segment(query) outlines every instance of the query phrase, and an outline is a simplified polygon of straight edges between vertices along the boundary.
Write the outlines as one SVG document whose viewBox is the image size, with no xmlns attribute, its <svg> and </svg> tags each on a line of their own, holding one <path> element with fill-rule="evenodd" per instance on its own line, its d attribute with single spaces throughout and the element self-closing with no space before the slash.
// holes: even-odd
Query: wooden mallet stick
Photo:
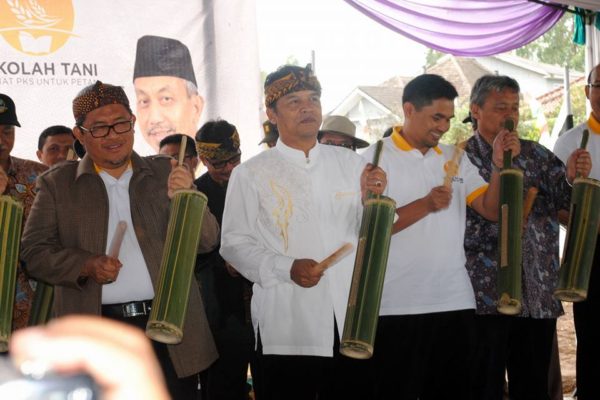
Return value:
<svg viewBox="0 0 600 400">
<path fill-rule="evenodd" d="M 187 135 L 183 135 L 180 146 L 179 151 L 178 160 L 178 164 L 179 166 L 183 165 L 183 164 L 185 157 L 185 153 L 187 142 Z"/>
<path fill-rule="evenodd" d="M 457 143 L 455 146 L 452 158 L 446 164 L 446 173 L 443 185 L 447 188 L 451 188 L 453 178 L 458 175 L 458 173 L 462 157 L 464 151 L 465 143 Z"/>
<path fill-rule="evenodd" d="M 346 256 L 351 253 L 354 247 L 351 243 L 346 243 L 343 245 L 329 256 L 319 263 L 315 265 L 314 269 L 315 268 L 323 272 L 338 262 Z"/>
<path fill-rule="evenodd" d="M 72 148 L 69 148 L 67 153 L 66 160 L 71 161 L 76 161 L 78 157 L 77 156 Z"/>
<path fill-rule="evenodd" d="M 127 223 L 124 221 L 119 221 L 109 247 L 108 253 L 107 255 L 114 258 L 118 258 L 125 233 L 127 229 Z"/>
<path fill-rule="evenodd" d="M 528 217 L 531 211 L 537 195 L 539 190 L 535 187 L 530 187 L 527 192 L 524 202 L 523 209 L 523 229 L 525 229 Z"/>
</svg>

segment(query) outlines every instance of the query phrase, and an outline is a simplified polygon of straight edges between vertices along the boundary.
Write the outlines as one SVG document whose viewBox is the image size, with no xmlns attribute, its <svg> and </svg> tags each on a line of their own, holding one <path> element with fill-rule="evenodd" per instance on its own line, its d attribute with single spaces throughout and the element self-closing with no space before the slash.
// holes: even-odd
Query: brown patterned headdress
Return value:
<svg viewBox="0 0 600 400">
<path fill-rule="evenodd" d="M 240 138 L 235 126 L 224 120 L 208 121 L 201 127 L 196 135 L 196 147 L 199 156 L 212 160 L 227 160 L 241 153 L 240 148 Z"/>
<path fill-rule="evenodd" d="M 280 98 L 290 93 L 303 90 L 315 90 L 320 96 L 321 92 L 321 87 L 319 81 L 313 73 L 310 63 L 305 68 L 287 65 L 279 68 L 278 70 L 268 75 L 265 81 L 264 92 L 265 90 L 265 103 L 267 107 L 272 107 L 275 102 Z"/>
<path fill-rule="evenodd" d="M 81 124 L 89 112 L 106 105 L 115 104 L 122 104 L 131 113 L 129 101 L 122 87 L 103 83 L 100 81 L 96 81 L 96 83 L 88 86 L 80 91 L 73 101 L 73 113 L 77 124 Z"/>
</svg>

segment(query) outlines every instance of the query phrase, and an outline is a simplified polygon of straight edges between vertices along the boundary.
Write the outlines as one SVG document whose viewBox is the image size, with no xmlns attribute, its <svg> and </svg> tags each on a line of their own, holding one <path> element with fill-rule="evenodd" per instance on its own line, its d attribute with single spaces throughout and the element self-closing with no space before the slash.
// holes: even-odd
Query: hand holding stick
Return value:
<svg viewBox="0 0 600 400">
<path fill-rule="evenodd" d="M 446 173 L 443 184 L 446 188 L 450 189 L 452 185 L 452 181 L 455 176 L 457 176 L 462 158 L 464 152 L 465 142 L 461 143 L 457 143 L 455 146 L 452 158 L 445 165 L 446 169 Z"/>
<path fill-rule="evenodd" d="M 314 266 L 314 268 L 320 270 L 320 272 L 324 272 L 324 271 L 338 262 L 346 256 L 351 253 L 354 247 L 351 243 L 346 243 L 343 245 L 333 253 L 322 261 Z"/>
</svg>

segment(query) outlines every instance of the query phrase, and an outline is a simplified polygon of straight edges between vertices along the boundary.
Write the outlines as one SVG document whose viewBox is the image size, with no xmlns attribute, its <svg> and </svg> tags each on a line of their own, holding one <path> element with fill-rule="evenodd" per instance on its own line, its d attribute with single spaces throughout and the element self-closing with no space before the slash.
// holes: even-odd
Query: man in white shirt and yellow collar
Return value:
<svg viewBox="0 0 600 400">
<path fill-rule="evenodd" d="M 600 398 L 600 386 L 597 381 L 600 376 L 600 331 L 597 321 L 600 310 L 600 236 L 596 244 L 587 300 L 573 304 L 574 319 L 577 339 L 577 361 L 576 365 L 577 385 L 577 398 L 583 400 Z M 592 111 L 587 121 L 562 134 L 555 144 L 554 153 L 566 164 L 571 154 L 580 146 L 583 132 L 586 128 L 589 132 L 587 148 L 592 158 L 592 166 L 589 177 L 600 181 L 600 65 L 596 65 L 589 74 L 585 92 L 586 96 L 590 103 Z"/>
<path fill-rule="evenodd" d="M 38 178 L 38 193 L 23 233 L 21 255 L 30 276 L 55 286 L 54 309 L 57 316 L 72 314 L 94 314 L 118 320 L 145 330 L 158 282 L 160 266 L 168 226 L 170 199 L 175 191 L 192 187 L 193 178 L 190 171 L 164 157 L 140 157 L 133 150 L 135 119 L 123 88 L 99 82 L 82 89 L 73 102 L 73 112 L 76 122 L 75 135 L 88 151 L 80 162 L 65 161 Z M 197 394 L 197 373 L 207 368 L 217 357 L 198 288 L 192 284 L 181 344 L 167 345 L 153 341 L 153 346 L 161 364 L 171 396 L 175 398 L 194 398 Z M 219 227 L 213 215 L 206 210 L 202 225 L 199 251 L 208 252 L 218 244 Z M 109 252 L 110 243 L 120 221 L 126 221 L 127 227 L 118 256 Z"/>
<path fill-rule="evenodd" d="M 343 373 L 345 360 L 339 353 L 337 344 L 342 331 L 353 269 L 354 254 L 349 255 L 323 273 L 314 266 L 347 242 L 356 245 L 362 212 L 361 200 L 368 189 L 380 195 L 386 184 L 385 172 L 369 165 L 358 155 L 343 148 L 318 144 L 317 137 L 322 118 L 320 98 L 322 88 L 309 67 L 284 66 L 267 76 L 265 83 L 265 100 L 268 118 L 278 127 L 279 139 L 276 146 L 235 167 L 229 182 L 222 225 L 221 256 L 253 283 L 252 318 L 258 341 L 257 355 L 264 385 L 260 399 L 306 399 L 349 398 L 342 391 L 352 392 L 359 377 Z"/>
<path fill-rule="evenodd" d="M 385 194 L 396 201 L 398 220 L 394 223 L 374 351 L 375 391 L 373 399 L 441 399 L 467 395 L 469 350 L 475 304 L 473 291 L 465 266 L 465 256 L 463 245 L 467 206 L 471 207 L 487 219 L 498 220 L 499 174 L 504 150 L 511 149 L 515 155 L 519 152 L 518 138 L 513 134 L 500 135 L 494 144 L 494 171 L 489 186 L 479 175 L 478 171 L 465 156 L 453 161 L 456 146 L 440 144 L 439 140 L 450 127 L 450 121 L 454 116 L 454 99 L 458 96 L 455 87 L 438 75 L 425 74 L 417 77 L 406 85 L 402 100 L 405 119 L 404 126 L 395 128 L 391 136 L 385 139 L 379 165 L 389 174 L 390 179 Z M 449 175 L 448 185 L 444 185 L 446 173 L 455 166 L 455 173 Z M 368 160 L 373 154 L 373 146 L 363 154 Z"/>
</svg>

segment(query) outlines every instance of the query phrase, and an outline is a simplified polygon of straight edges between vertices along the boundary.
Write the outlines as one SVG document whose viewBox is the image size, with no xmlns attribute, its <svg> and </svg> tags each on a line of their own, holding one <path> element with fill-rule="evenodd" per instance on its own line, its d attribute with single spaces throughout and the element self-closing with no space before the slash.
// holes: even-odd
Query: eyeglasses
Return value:
<svg viewBox="0 0 600 400">
<path fill-rule="evenodd" d="M 238 154 L 226 160 L 221 161 L 217 161 L 209 160 L 209 162 L 214 169 L 219 170 L 225 168 L 227 164 L 230 164 L 235 165 L 239 163 L 241 159 L 241 154 Z"/>
<path fill-rule="evenodd" d="M 128 120 L 115 123 L 111 125 L 105 125 L 95 126 L 89 129 L 86 128 L 80 125 L 78 127 L 82 130 L 90 133 L 92 137 L 97 138 L 103 138 L 109 135 L 111 129 L 117 134 L 123 134 L 128 132 L 132 130 L 133 124 L 133 120 Z"/>
<path fill-rule="evenodd" d="M 600 88 L 600 83 L 590 83 L 586 86 L 593 88 Z"/>
<path fill-rule="evenodd" d="M 356 150 L 355 145 L 352 143 L 339 142 L 329 141 L 324 141 L 320 143 L 322 144 L 335 146 L 342 147 L 352 150 Z"/>
</svg>

